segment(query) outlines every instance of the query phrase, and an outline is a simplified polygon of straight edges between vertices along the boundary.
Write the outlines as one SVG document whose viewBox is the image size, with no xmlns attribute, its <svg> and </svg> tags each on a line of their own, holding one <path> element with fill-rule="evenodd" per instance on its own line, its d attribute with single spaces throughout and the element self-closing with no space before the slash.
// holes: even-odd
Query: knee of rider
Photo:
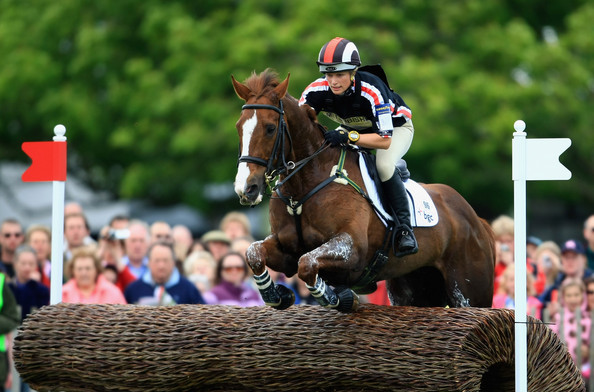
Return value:
<svg viewBox="0 0 594 392">
<path fill-rule="evenodd" d="M 377 161 L 376 165 L 379 176 L 381 181 L 384 182 L 390 179 L 393 175 L 396 169 L 396 168 L 393 162 L 391 162 Z"/>
</svg>

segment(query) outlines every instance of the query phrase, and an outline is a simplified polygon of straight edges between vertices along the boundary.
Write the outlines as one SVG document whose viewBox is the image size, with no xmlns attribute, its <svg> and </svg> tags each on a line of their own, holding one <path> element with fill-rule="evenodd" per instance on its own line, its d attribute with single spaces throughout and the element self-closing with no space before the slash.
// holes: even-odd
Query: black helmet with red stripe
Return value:
<svg viewBox="0 0 594 392">
<path fill-rule="evenodd" d="M 340 37 L 336 37 L 324 45 L 320 50 L 317 63 L 319 67 L 320 72 L 325 73 L 340 72 L 342 71 L 353 70 L 360 66 L 361 63 L 358 50 L 354 43 L 346 39 Z"/>
</svg>

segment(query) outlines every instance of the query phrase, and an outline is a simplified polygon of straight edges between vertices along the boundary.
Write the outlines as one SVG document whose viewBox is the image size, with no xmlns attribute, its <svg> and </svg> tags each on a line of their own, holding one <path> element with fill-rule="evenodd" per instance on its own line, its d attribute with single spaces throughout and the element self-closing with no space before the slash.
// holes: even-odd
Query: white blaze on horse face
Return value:
<svg viewBox="0 0 594 392">
<path fill-rule="evenodd" d="M 242 127 L 242 147 L 241 156 L 249 156 L 249 147 L 252 135 L 257 125 L 257 118 L 256 111 L 255 109 L 252 117 L 245 121 Z M 235 182 L 235 191 L 238 196 L 242 197 L 246 188 L 247 180 L 250 174 L 250 171 L 246 162 L 240 162 L 238 166 Z"/>
</svg>

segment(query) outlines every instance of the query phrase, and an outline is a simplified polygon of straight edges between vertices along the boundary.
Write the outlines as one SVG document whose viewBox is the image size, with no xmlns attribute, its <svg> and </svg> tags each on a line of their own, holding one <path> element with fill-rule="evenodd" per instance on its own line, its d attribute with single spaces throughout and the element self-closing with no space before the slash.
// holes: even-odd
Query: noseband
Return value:
<svg viewBox="0 0 594 392">
<path fill-rule="evenodd" d="M 279 100 L 279 108 L 273 105 L 261 104 L 247 104 L 242 106 L 242 110 L 249 109 L 264 109 L 273 110 L 280 114 L 277 129 L 277 134 L 271 154 L 268 160 L 262 158 L 250 156 L 239 156 L 238 162 L 254 163 L 266 167 L 266 171 L 265 175 L 268 182 L 272 180 L 278 175 L 289 171 L 295 168 L 295 163 L 291 161 L 286 162 L 285 153 L 285 141 L 288 136 L 290 146 L 292 147 L 292 141 L 284 117 L 284 113 L 282 100 Z M 277 163 L 276 168 L 274 164 L 275 160 Z"/>
</svg>

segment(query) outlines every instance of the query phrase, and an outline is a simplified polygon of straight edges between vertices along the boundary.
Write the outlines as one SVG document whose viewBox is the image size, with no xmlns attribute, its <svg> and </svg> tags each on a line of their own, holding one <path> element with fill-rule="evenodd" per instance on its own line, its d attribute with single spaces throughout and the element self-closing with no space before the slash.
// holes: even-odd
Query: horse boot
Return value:
<svg viewBox="0 0 594 392">
<path fill-rule="evenodd" d="M 398 170 L 396 170 L 392 177 L 388 180 L 381 183 L 385 196 L 393 215 L 396 226 L 395 231 L 394 252 L 397 257 L 401 257 L 410 254 L 418 253 L 418 245 L 410 224 L 411 219 L 408 205 L 408 199 L 404 185 L 399 175 Z"/>
</svg>

